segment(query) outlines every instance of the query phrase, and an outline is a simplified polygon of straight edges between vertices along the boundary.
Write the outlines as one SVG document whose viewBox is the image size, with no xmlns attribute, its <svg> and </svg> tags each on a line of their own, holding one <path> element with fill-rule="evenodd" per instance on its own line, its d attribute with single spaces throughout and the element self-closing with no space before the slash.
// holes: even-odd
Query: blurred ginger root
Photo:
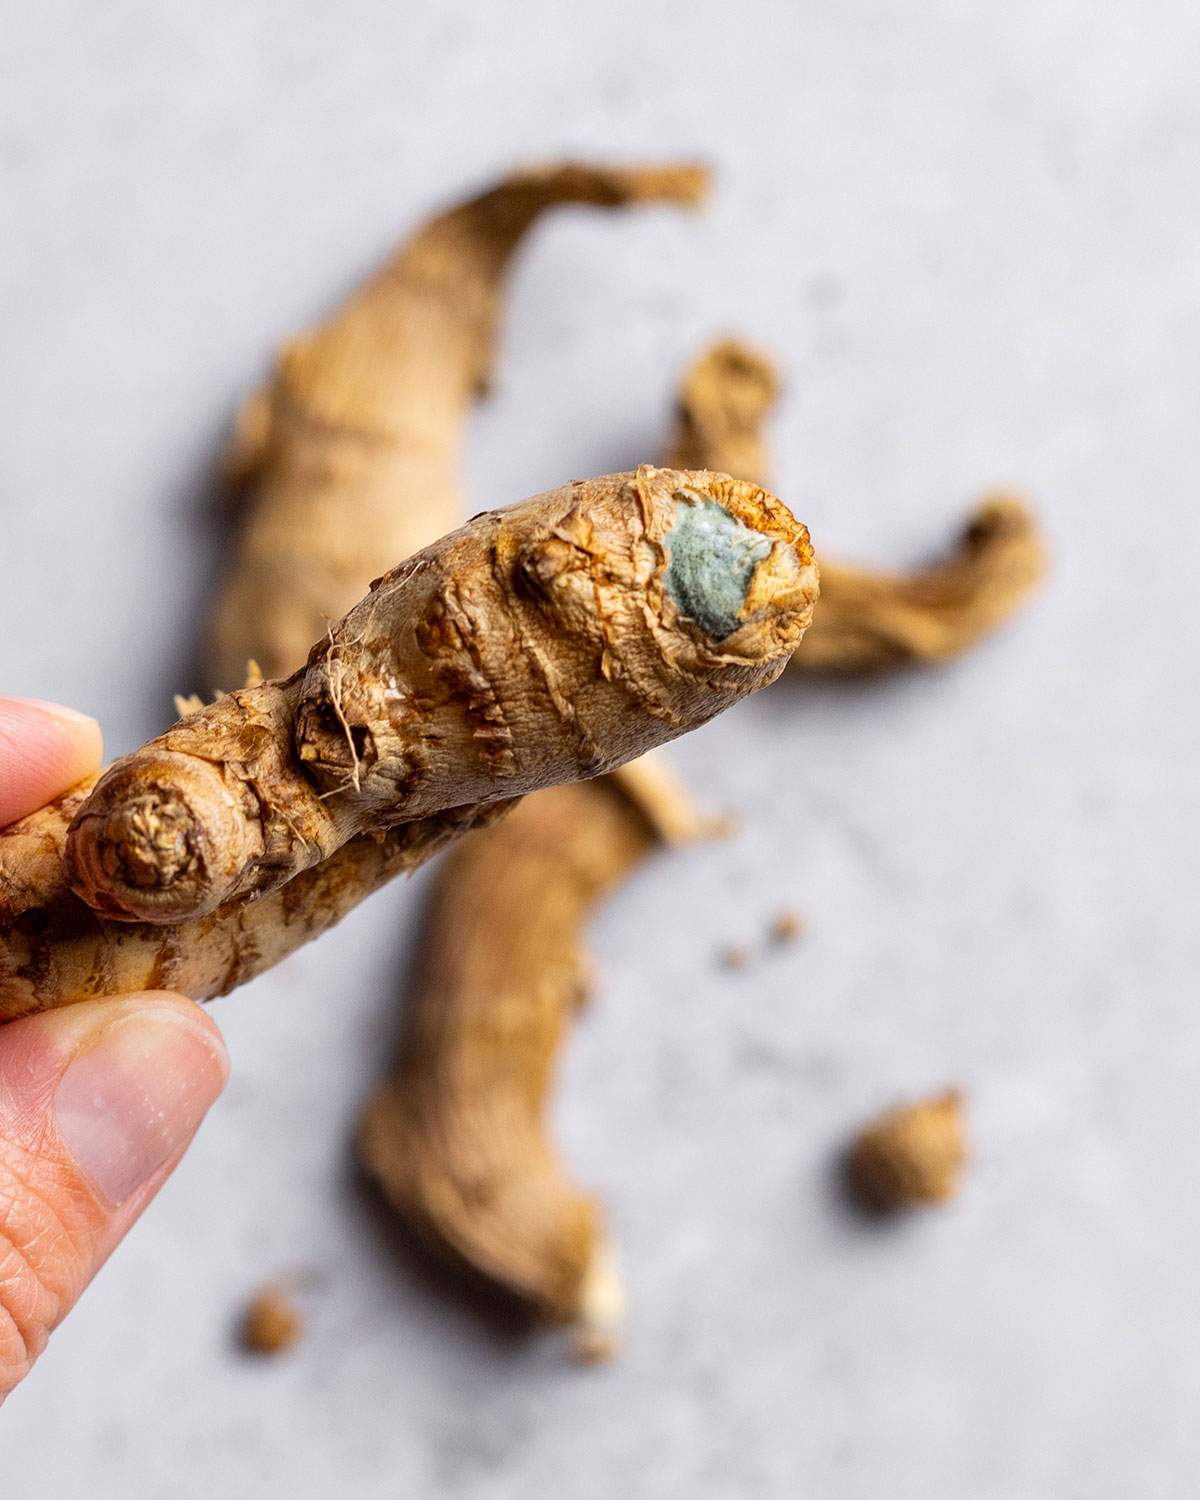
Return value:
<svg viewBox="0 0 1200 1500">
<path fill-rule="evenodd" d="M 368 1106 L 359 1131 L 362 1158 L 389 1201 L 427 1244 L 515 1295 L 542 1317 L 573 1327 L 575 1356 L 588 1362 L 611 1357 L 617 1350 L 625 1296 L 599 1205 L 571 1183 L 546 1132 L 545 1113 L 570 1021 L 587 996 L 588 969 L 582 933 L 593 908 L 657 847 L 691 840 L 705 831 L 682 792 L 652 758 L 643 758 L 604 778 L 539 793 L 484 836 L 468 839 L 441 866 L 421 935 L 419 972 L 408 998 L 407 1030 L 395 1067 Z"/>
<path fill-rule="evenodd" d="M 243 495 L 243 521 L 231 569 L 216 603 L 205 660 L 209 684 L 224 689 L 242 681 L 248 656 L 257 659 L 268 678 L 295 671 L 329 620 L 342 617 L 377 575 L 430 543 L 463 520 L 460 461 L 464 425 L 474 397 L 489 386 L 508 270 L 526 234 L 548 210 L 571 204 L 611 209 L 640 204 L 697 205 L 708 191 L 708 172 L 691 163 L 622 167 L 565 162 L 519 172 L 429 221 L 323 323 L 284 346 L 269 380 L 242 408 L 227 463 L 229 479 Z"/>
<path fill-rule="evenodd" d="M 964 522 L 957 541 L 942 559 L 909 573 L 883 572 L 830 559 L 818 550 L 822 594 L 814 621 L 792 663 L 793 672 L 866 673 L 946 660 L 963 654 L 1004 623 L 1023 603 L 1045 573 L 1045 546 L 1039 529 L 1026 505 L 1014 496 L 998 494 L 987 497 Z M 726 339 L 709 348 L 684 375 L 678 398 L 675 429 L 664 462 L 716 470 L 763 483 L 768 470 L 762 425 L 778 394 L 778 376 L 772 361 L 748 344 Z"/>
</svg>

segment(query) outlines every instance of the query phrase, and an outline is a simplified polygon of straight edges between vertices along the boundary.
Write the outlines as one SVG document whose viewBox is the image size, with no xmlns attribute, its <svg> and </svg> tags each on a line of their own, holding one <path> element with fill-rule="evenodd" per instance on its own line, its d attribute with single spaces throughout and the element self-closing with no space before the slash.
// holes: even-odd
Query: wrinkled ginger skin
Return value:
<svg viewBox="0 0 1200 1500">
<path fill-rule="evenodd" d="M 821 598 L 812 623 L 790 666 L 795 672 L 862 674 L 948 660 L 970 650 L 1014 615 L 1046 572 L 1045 544 L 1029 508 L 1016 496 L 997 494 L 986 499 L 968 519 L 956 544 L 942 560 L 907 573 L 890 573 L 820 558 Z M 780 388 L 774 364 L 748 344 L 725 339 L 701 355 L 683 377 L 666 463 L 679 467 L 710 468 L 761 483 L 769 470 L 763 428 Z"/>
<path fill-rule="evenodd" d="M 524 236 L 544 212 L 561 205 L 582 204 L 608 209 L 643 203 L 698 204 L 709 187 L 706 169 L 686 164 L 616 168 L 566 163 L 518 173 L 431 221 L 321 325 L 286 346 L 266 387 L 244 404 L 228 461 L 231 479 L 246 492 L 245 517 L 235 562 L 216 605 L 207 654 L 209 683 L 224 689 L 242 681 L 247 655 L 256 656 L 268 678 L 286 676 L 298 667 L 327 622 L 346 613 L 381 569 L 415 552 L 460 523 L 460 453 L 463 427 L 473 399 L 489 380 L 507 270 Z"/>
<path fill-rule="evenodd" d="M 99 916 L 66 887 L 63 860 L 68 826 L 90 788 L 88 782 L 0 833 L 0 1022 L 101 995 L 120 995 L 169 988 L 203 1001 L 225 994 L 270 968 L 331 927 L 371 893 L 396 876 L 410 872 L 465 833 L 488 826 L 506 813 L 510 803 L 472 805 L 415 821 L 380 835 L 360 834 L 325 861 L 256 901 L 237 900 L 197 920 L 168 925 L 120 922 Z M 24 855 L 33 844 L 40 850 L 38 889 L 30 883 Z"/>
<path fill-rule="evenodd" d="M 66 847 L 70 885 L 91 907 L 117 919 L 172 922 L 205 914 L 238 896 L 259 896 L 327 857 L 353 837 L 467 803 L 509 799 L 551 784 L 598 775 L 698 725 L 779 674 L 810 620 L 818 585 L 807 534 L 780 502 L 757 487 L 725 476 L 644 467 L 635 472 L 575 482 L 504 511 L 485 513 L 393 570 L 312 650 L 307 668 L 293 677 L 226 695 L 108 769 L 76 816 Z M 715 639 L 685 616 L 670 591 L 671 537 L 678 520 L 703 504 L 761 538 L 766 551 L 748 576 L 735 628 Z"/>
<path fill-rule="evenodd" d="M 620 1315 L 620 1289 L 599 1206 L 573 1184 L 547 1135 L 545 1114 L 569 1021 L 586 996 L 588 970 L 582 935 L 590 913 L 657 845 L 697 835 L 701 828 L 682 793 L 653 762 L 639 761 L 604 779 L 546 790 L 524 802 L 505 821 L 464 841 L 441 867 L 424 929 L 417 979 L 410 996 L 409 1027 L 394 1073 L 369 1103 L 360 1130 L 360 1150 L 390 1203 L 432 1247 L 520 1297 L 540 1316 L 575 1325 L 585 1358 L 610 1353 Z"/>
</svg>

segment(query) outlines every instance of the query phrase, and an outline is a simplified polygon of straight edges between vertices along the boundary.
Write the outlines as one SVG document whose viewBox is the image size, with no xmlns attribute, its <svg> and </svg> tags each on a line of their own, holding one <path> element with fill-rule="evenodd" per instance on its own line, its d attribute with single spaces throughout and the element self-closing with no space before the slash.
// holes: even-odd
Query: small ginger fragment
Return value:
<svg viewBox="0 0 1200 1500">
<path fill-rule="evenodd" d="M 270 1285 L 260 1289 L 252 1298 L 244 1313 L 240 1329 L 240 1342 L 247 1351 L 260 1355 L 277 1355 L 293 1347 L 303 1335 L 304 1325 L 302 1314 L 294 1301 L 282 1287 Z"/>
<path fill-rule="evenodd" d="M 847 1185 L 857 1201 L 870 1211 L 885 1212 L 946 1201 L 957 1194 L 968 1155 L 962 1093 L 954 1088 L 931 1098 L 894 1108 L 863 1129 L 855 1139 L 847 1159 Z"/>
<path fill-rule="evenodd" d="M 731 944 L 722 949 L 719 956 L 721 967 L 732 972 L 740 972 L 750 968 L 753 956 L 752 952 L 747 944 Z"/>
<path fill-rule="evenodd" d="M 783 945 L 795 942 L 803 935 L 805 928 L 804 921 L 796 911 L 785 909 L 777 913 L 772 920 L 769 927 L 769 935 L 771 942 L 777 945 Z"/>
</svg>

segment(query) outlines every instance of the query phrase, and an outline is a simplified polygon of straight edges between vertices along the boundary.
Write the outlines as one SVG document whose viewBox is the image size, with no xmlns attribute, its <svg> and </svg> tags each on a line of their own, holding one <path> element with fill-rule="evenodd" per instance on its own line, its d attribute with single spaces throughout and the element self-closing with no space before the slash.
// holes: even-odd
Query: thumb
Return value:
<svg viewBox="0 0 1200 1500">
<path fill-rule="evenodd" d="M 225 1049 L 215 1026 L 192 1001 L 164 992 L 77 1004 L 0 1026 L 0 1400 L 23 1377 L 53 1330 L 171 1172 L 227 1079 Z"/>
</svg>

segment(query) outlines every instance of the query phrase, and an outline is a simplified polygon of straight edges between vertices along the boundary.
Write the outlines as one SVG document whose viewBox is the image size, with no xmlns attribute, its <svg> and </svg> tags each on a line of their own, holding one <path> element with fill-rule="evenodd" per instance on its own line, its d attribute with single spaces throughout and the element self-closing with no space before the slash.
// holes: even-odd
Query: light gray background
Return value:
<svg viewBox="0 0 1200 1500">
<path fill-rule="evenodd" d="M 720 193 L 706 216 L 561 214 L 538 232 L 515 278 L 497 394 L 472 427 L 468 473 L 476 508 L 656 454 L 678 370 L 714 332 L 739 329 L 779 354 L 789 379 L 775 431 L 777 484 L 826 550 L 900 565 L 937 548 L 981 488 L 1013 481 L 1035 496 L 1057 554 L 1052 584 L 1011 631 L 953 669 L 862 688 L 785 683 L 678 747 L 674 759 L 706 802 L 741 812 L 738 840 L 646 868 L 594 924 L 599 999 L 570 1047 L 555 1124 L 581 1178 L 605 1195 L 633 1300 L 626 1357 L 611 1370 L 572 1369 L 558 1337 L 510 1341 L 399 1257 L 357 1186 L 349 1141 L 359 1101 L 387 1060 L 421 883 L 382 894 L 331 937 L 215 1009 L 234 1053 L 234 1079 L 190 1156 L 2 1414 L 4 1493 L 48 1500 L 323 1495 L 972 1497 L 1192 1494 L 1200 1451 L 1197 928 L 1197 411 L 1200 404 L 1200 13 L 1188 3 L 828 3 L 302 4 L 254 1 L 4 5 L 0 118 L 0 689 L 75 702 L 100 716 L 115 752 L 163 726 L 187 667 L 218 541 L 205 505 L 220 434 L 279 339 L 310 321 L 433 206 L 521 160 L 567 149 L 626 158 L 701 153 L 720 169 Z M 830 1188 L 830 1161 L 854 1124 L 886 1101 L 955 1080 L 969 1088 L 977 1161 L 960 1202 L 883 1233 L 847 1217 Z M 275 1365 L 248 1363 L 231 1350 L 229 1321 L 257 1281 L 291 1265 L 324 1269 L 305 1344 Z M 714 963 L 721 944 L 755 939 L 781 904 L 806 913 L 812 935 L 735 976 Z"/>
</svg>

